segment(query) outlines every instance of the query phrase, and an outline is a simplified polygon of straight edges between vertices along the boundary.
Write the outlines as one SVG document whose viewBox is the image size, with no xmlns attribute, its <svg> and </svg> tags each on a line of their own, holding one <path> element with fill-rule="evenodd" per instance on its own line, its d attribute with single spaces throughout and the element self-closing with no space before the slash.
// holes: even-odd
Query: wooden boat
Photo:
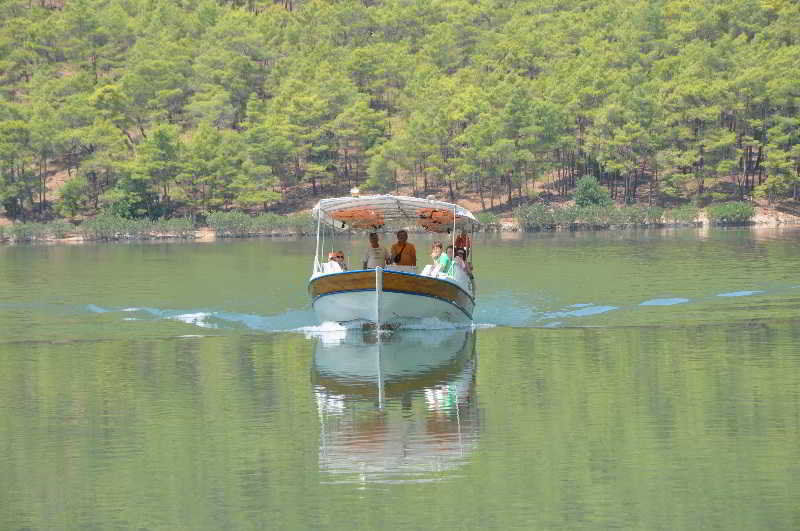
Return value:
<svg viewBox="0 0 800 531">
<path fill-rule="evenodd" d="M 428 232 L 441 233 L 446 247 L 461 230 L 471 235 L 481 226 L 469 210 L 454 204 L 426 199 L 388 195 L 375 195 L 361 197 L 346 197 L 321 200 L 314 208 L 313 215 L 317 223 L 317 243 L 313 269 L 308 287 L 313 307 L 320 321 L 345 323 L 358 322 L 385 328 L 391 328 L 428 319 L 459 325 L 471 324 L 475 303 L 474 277 L 471 272 L 472 249 L 468 255 L 469 265 L 467 269 L 454 265 L 450 274 L 439 273 L 437 268 L 430 266 L 417 273 L 418 267 L 390 265 L 344 272 L 337 265 L 320 260 L 325 253 L 326 231 L 347 231 L 358 229 L 374 232 L 420 228 Z M 417 256 L 425 256 L 427 252 L 421 251 Z"/>
</svg>

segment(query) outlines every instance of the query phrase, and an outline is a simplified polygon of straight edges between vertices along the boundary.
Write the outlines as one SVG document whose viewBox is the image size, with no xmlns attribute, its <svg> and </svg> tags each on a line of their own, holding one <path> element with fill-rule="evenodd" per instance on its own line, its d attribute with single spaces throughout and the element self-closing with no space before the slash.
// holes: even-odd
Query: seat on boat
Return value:
<svg viewBox="0 0 800 531">
<path fill-rule="evenodd" d="M 447 278 L 447 275 L 440 273 L 441 266 L 438 264 L 427 264 L 424 268 L 420 274 L 424 276 L 428 276 L 438 278 Z"/>
</svg>

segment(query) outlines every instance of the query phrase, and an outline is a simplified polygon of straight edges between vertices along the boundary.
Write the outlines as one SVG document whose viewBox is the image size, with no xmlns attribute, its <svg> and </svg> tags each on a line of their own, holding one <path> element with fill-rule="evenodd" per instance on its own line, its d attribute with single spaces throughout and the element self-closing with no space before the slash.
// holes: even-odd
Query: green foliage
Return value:
<svg viewBox="0 0 800 531">
<path fill-rule="evenodd" d="M 640 206 L 630 206 L 623 209 L 624 217 L 626 224 L 637 226 L 645 225 L 649 222 L 646 207 Z"/>
<path fill-rule="evenodd" d="M 316 229 L 309 213 L 299 213 L 286 216 L 270 213 L 253 216 L 240 212 L 211 212 L 206 217 L 206 221 L 209 227 L 215 230 L 217 237 L 241 237 L 278 234 L 308 234 Z"/>
<path fill-rule="evenodd" d="M 543 204 L 535 204 L 517 208 L 514 212 L 515 217 L 523 230 L 529 231 L 578 228 L 604 229 L 612 226 L 629 227 L 640 227 L 660 225 L 665 221 L 676 220 L 673 216 L 677 216 L 682 223 L 688 215 L 692 221 L 697 213 L 697 209 L 691 207 L 665 212 L 661 207 L 632 206 L 622 207 L 616 207 L 612 205 L 599 205 L 556 207 L 549 207 Z"/>
<path fill-rule="evenodd" d="M 571 228 L 579 219 L 582 212 L 582 207 L 575 205 L 577 206 L 570 206 L 558 208 L 555 208 L 552 213 L 553 217 L 553 223 L 563 228 Z"/>
<path fill-rule="evenodd" d="M 59 198 L 56 205 L 56 209 L 62 216 L 69 217 L 73 217 L 77 214 L 84 208 L 90 192 L 88 180 L 83 176 L 78 176 L 67 181 L 59 190 Z"/>
<path fill-rule="evenodd" d="M 195 230 L 194 226 L 191 220 L 186 218 L 171 218 L 173 219 L 160 220 L 154 224 L 155 233 L 167 236 L 186 239 L 187 238 L 194 238 Z"/>
<path fill-rule="evenodd" d="M 176 219 L 152 221 L 145 219 L 131 219 L 110 214 L 101 214 L 92 219 L 87 220 L 79 226 L 78 231 L 86 240 L 141 240 L 165 238 L 194 238 L 194 230 L 190 220 Z"/>
<path fill-rule="evenodd" d="M 0 203 L 6 216 L 15 220 L 44 219 L 51 204 L 49 180 L 53 171 L 74 170 L 79 178 L 60 191 L 56 211 L 67 218 L 104 212 L 133 219 L 170 217 L 233 209 L 269 211 L 291 187 L 308 187 L 312 195 L 330 195 L 355 185 L 382 192 L 408 186 L 414 194 L 445 188 L 455 197 L 465 189 L 480 195 L 488 208 L 526 195 L 537 180 L 564 199 L 573 192 L 578 208 L 615 202 L 629 204 L 694 199 L 699 207 L 720 199 L 709 189 L 718 183 L 734 185 L 738 197 L 759 196 L 773 201 L 800 194 L 800 101 L 794 81 L 800 77 L 800 44 L 794 22 L 799 9 L 790 2 L 720 5 L 718 1 L 702 0 L 690 9 L 680 3 L 615 2 L 574 3 L 531 9 L 525 2 L 471 3 L 463 0 L 427 5 L 405 2 L 198 2 L 78 0 L 52 3 L 12 0 L 3 4 L 0 33 Z M 610 211 L 612 217 L 600 224 L 655 223 L 648 213 Z M 563 211 L 557 221 L 536 213 L 535 225 L 580 223 L 575 211 Z"/>
<path fill-rule="evenodd" d="M 755 207 L 749 203 L 743 202 L 731 202 L 721 204 L 711 205 L 707 210 L 708 217 L 712 223 L 720 225 L 731 225 L 744 224 L 748 223 L 755 214 Z"/>
<path fill-rule="evenodd" d="M 665 211 L 664 216 L 667 222 L 679 224 L 695 224 L 699 214 L 699 208 L 688 204 L 683 206 Z"/>
<path fill-rule="evenodd" d="M 575 193 L 575 202 L 577 206 L 582 207 L 593 205 L 605 206 L 611 204 L 611 199 L 607 190 L 600 185 L 594 176 L 588 175 L 583 177 L 578 181 Z"/>
<path fill-rule="evenodd" d="M 646 215 L 647 223 L 651 225 L 660 225 L 664 223 L 665 210 L 663 208 L 655 206 L 649 206 L 646 210 Z"/>
<path fill-rule="evenodd" d="M 44 224 L 36 223 L 16 223 L 7 228 L 7 231 L 11 240 L 17 243 L 30 242 L 36 240 L 42 240 L 47 238 L 47 233 Z"/>
<path fill-rule="evenodd" d="M 75 228 L 72 224 L 64 220 L 55 220 L 45 225 L 45 231 L 49 234 L 54 238 L 59 239 L 65 238 L 74 232 Z"/>
<path fill-rule="evenodd" d="M 481 224 L 485 231 L 499 224 L 499 216 L 492 212 L 483 211 L 476 214 L 476 218 Z"/>
<path fill-rule="evenodd" d="M 74 227 L 69 223 L 63 220 L 58 220 L 48 223 L 37 223 L 33 222 L 25 223 L 17 223 L 7 226 L 0 226 L 0 242 L 9 242 L 22 243 L 64 238 L 68 236 L 74 232 Z"/>
<path fill-rule="evenodd" d="M 610 227 L 616 221 L 621 221 L 622 216 L 618 215 L 619 211 L 609 206 L 591 205 L 582 208 L 581 217 L 582 222 L 589 228 L 593 228 L 597 229 Z"/>
<path fill-rule="evenodd" d="M 514 216 L 522 229 L 526 231 L 533 231 L 550 229 L 555 227 L 555 221 L 553 211 L 545 205 L 540 203 L 536 203 L 531 205 L 519 207 L 514 210 Z"/>
</svg>

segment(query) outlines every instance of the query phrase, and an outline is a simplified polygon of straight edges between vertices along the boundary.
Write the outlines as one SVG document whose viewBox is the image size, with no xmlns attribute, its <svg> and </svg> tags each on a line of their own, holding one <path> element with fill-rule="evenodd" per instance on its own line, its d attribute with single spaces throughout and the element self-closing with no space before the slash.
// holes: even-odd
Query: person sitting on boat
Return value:
<svg viewBox="0 0 800 531">
<path fill-rule="evenodd" d="M 461 248 L 465 250 L 465 257 L 469 255 L 469 252 L 471 248 L 471 241 L 466 231 L 462 229 L 459 236 L 456 237 L 455 242 L 455 249 Z"/>
<path fill-rule="evenodd" d="M 326 270 L 333 272 L 347 271 L 347 268 L 343 251 L 333 251 L 328 254 L 328 261 L 326 265 Z"/>
<path fill-rule="evenodd" d="M 407 231 L 401 229 L 396 233 L 397 243 L 393 244 L 391 248 L 391 254 L 392 260 L 395 265 L 416 267 L 416 251 L 415 246 L 407 241 L 408 237 Z"/>
<path fill-rule="evenodd" d="M 452 264 L 452 260 L 447 254 L 443 252 L 443 244 L 439 241 L 435 241 L 432 246 L 432 251 L 431 256 L 433 260 L 434 268 L 435 272 L 445 274 L 449 274 Z"/>
<path fill-rule="evenodd" d="M 377 267 L 384 267 L 391 262 L 390 256 L 386 249 L 381 246 L 380 247 L 378 234 L 374 232 L 369 234 L 369 246 L 362 261 L 363 269 L 373 269 Z"/>
<path fill-rule="evenodd" d="M 472 276 L 472 269 L 471 265 L 466 260 L 466 250 L 462 248 L 456 248 L 455 253 L 454 264 L 459 267 L 463 269 L 464 272 L 471 276 Z"/>
</svg>

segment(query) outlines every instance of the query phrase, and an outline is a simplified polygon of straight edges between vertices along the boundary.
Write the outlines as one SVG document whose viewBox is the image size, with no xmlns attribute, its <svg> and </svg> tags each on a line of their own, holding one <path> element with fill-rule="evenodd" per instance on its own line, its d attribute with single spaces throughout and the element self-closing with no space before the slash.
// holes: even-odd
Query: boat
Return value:
<svg viewBox="0 0 800 531">
<path fill-rule="evenodd" d="M 455 265 L 447 275 L 432 264 L 417 272 L 417 266 L 389 265 L 372 269 L 343 270 L 338 266 L 322 259 L 326 254 L 326 240 L 332 252 L 336 233 L 357 231 L 368 232 L 385 232 L 403 229 L 412 232 L 416 230 L 441 234 L 445 246 L 451 243 L 455 246 L 456 234 L 467 233 L 470 243 L 480 224 L 470 211 L 456 204 L 430 199 L 389 195 L 371 195 L 323 199 L 314 207 L 312 214 L 317 226 L 317 241 L 312 273 L 308 283 L 308 290 L 316 315 L 321 322 L 356 323 L 383 328 L 394 328 L 429 319 L 458 326 L 471 324 L 475 305 L 475 283 L 472 271 L 472 248 L 468 249 L 466 269 Z"/>
<path fill-rule="evenodd" d="M 335 483 L 427 481 L 446 470 L 458 468 L 468 461 L 479 444 L 480 428 L 479 403 L 476 382 L 478 356 L 476 350 L 476 332 L 470 328 L 454 328 L 443 330 L 404 330 L 389 332 L 349 328 L 338 334 L 320 334 L 315 344 L 311 372 L 311 383 L 320 421 L 319 468 Z"/>
</svg>

